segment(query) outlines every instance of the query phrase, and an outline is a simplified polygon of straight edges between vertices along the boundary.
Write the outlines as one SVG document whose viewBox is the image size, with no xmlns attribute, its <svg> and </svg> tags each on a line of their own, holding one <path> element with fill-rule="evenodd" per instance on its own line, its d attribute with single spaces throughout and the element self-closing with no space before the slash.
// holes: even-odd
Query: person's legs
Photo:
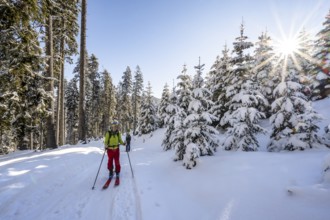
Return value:
<svg viewBox="0 0 330 220">
<path fill-rule="evenodd" d="M 114 150 L 109 149 L 107 150 L 108 160 L 108 167 L 107 165 L 109 172 L 109 177 L 112 177 L 113 175 L 113 162 L 115 154 Z"/>
<path fill-rule="evenodd" d="M 119 148 L 115 150 L 114 151 L 114 155 L 115 169 L 116 175 L 120 176 L 119 175 L 120 171 L 121 171 L 120 160 L 120 152 Z"/>
</svg>

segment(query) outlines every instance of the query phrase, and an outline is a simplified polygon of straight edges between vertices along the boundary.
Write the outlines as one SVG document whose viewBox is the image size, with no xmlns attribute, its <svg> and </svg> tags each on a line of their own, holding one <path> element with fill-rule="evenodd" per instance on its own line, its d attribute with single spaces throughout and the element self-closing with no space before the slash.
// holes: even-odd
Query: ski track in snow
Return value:
<svg viewBox="0 0 330 220">
<path fill-rule="evenodd" d="M 123 164 L 124 171 L 121 175 L 121 182 L 120 186 L 113 186 L 113 181 L 107 190 L 113 190 L 114 187 L 114 192 L 111 207 L 111 219 L 122 220 L 126 220 L 130 219 L 134 220 L 138 220 L 142 219 L 141 214 L 140 202 L 139 198 L 137 194 L 136 185 L 134 180 L 131 175 L 128 164 Z"/>
</svg>

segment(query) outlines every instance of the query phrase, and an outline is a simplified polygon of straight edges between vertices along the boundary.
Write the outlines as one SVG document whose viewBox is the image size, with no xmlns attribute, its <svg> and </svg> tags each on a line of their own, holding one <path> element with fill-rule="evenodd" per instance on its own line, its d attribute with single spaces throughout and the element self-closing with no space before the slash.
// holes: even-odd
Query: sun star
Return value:
<svg viewBox="0 0 330 220">
<path fill-rule="evenodd" d="M 281 57 L 285 57 L 294 55 L 295 52 L 296 54 L 299 48 L 299 42 L 297 39 L 293 38 L 286 38 L 286 39 L 279 41 L 277 45 L 276 46 L 276 53 Z"/>
</svg>

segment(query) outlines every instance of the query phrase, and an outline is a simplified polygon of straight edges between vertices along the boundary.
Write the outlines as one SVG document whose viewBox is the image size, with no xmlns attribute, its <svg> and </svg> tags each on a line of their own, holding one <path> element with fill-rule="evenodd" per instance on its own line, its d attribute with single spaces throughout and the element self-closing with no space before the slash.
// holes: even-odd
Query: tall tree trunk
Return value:
<svg viewBox="0 0 330 220">
<path fill-rule="evenodd" d="M 59 143 L 59 138 L 60 128 L 59 124 L 60 120 L 59 121 L 60 117 L 60 104 L 59 106 L 60 100 L 60 92 L 61 94 L 60 87 L 61 82 L 60 79 L 61 72 L 59 75 L 58 82 L 57 97 L 56 114 L 56 127 L 55 125 L 56 131 L 56 143 L 58 146 L 62 146 Z"/>
<path fill-rule="evenodd" d="M 40 123 L 40 148 L 38 149 L 43 150 L 43 120 L 42 122 L 43 118 Z"/>
<path fill-rule="evenodd" d="M 60 45 L 61 45 L 61 55 L 62 59 L 60 76 L 59 85 L 59 120 L 59 144 L 60 146 L 64 145 L 65 135 L 65 125 L 64 118 L 65 120 L 64 113 L 64 71 L 65 53 L 64 49 L 65 44 L 65 40 L 64 37 L 62 37 Z M 64 19 L 63 18 L 63 22 L 62 23 L 64 27 L 65 23 Z"/>
<path fill-rule="evenodd" d="M 104 93 L 105 99 L 105 114 L 103 116 L 103 129 L 102 133 L 104 133 L 108 130 L 109 124 L 110 112 L 109 114 L 110 108 L 108 108 L 109 99 L 107 98 L 109 97 L 107 93 L 108 92 L 108 88 L 106 84 L 106 82 L 104 86 L 105 91 L 105 95 Z"/>
<path fill-rule="evenodd" d="M 2 139 L 3 134 L 3 130 L 1 128 L 0 131 L 0 146 L 3 146 L 2 142 L 3 140 L 2 141 L 3 137 Z"/>
<path fill-rule="evenodd" d="M 62 128 L 62 135 L 61 137 L 63 145 L 66 144 L 66 133 L 67 129 L 66 122 L 66 118 L 65 101 L 65 93 L 64 89 L 65 91 L 64 76 L 64 66 L 63 69 L 63 89 L 62 94 L 63 92 L 62 99 L 62 111 L 61 109 L 62 113 L 63 111 L 61 120 Z"/>
<path fill-rule="evenodd" d="M 82 0 L 82 6 L 81 25 L 81 29 L 80 50 L 80 71 L 79 100 L 79 118 L 78 133 L 78 139 L 85 142 L 86 138 L 85 123 L 85 68 L 86 54 L 85 56 L 86 50 L 86 16 L 87 0 Z"/>
<path fill-rule="evenodd" d="M 34 146 L 34 140 L 32 139 L 34 139 L 33 135 L 34 137 L 32 130 L 30 133 L 30 149 L 33 150 Z"/>
<path fill-rule="evenodd" d="M 49 79 L 47 91 L 53 96 L 54 91 L 53 72 L 53 43 L 52 22 L 52 18 L 50 14 L 47 19 L 48 26 L 47 24 L 46 27 L 47 40 L 46 45 L 46 53 L 48 57 L 48 68 L 47 75 Z M 57 148 L 55 135 L 54 122 L 54 102 L 53 100 L 49 100 L 49 109 L 51 112 L 47 119 L 47 132 L 46 141 L 47 147 L 52 148 Z"/>
<path fill-rule="evenodd" d="M 132 111 L 134 111 L 133 116 L 134 114 L 133 119 L 133 134 L 134 136 L 136 132 L 137 122 L 137 99 L 136 101 L 137 97 L 135 94 L 134 106 L 134 110 Z"/>
</svg>

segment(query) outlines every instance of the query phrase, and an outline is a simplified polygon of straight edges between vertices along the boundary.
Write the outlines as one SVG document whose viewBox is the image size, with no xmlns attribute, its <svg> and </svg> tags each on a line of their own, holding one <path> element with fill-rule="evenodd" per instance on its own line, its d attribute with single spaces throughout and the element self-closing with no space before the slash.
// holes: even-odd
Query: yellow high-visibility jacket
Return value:
<svg viewBox="0 0 330 220">
<path fill-rule="evenodd" d="M 120 144 L 124 144 L 123 139 L 122 141 L 121 133 L 118 131 L 107 131 L 105 135 L 105 138 L 104 143 L 107 149 L 116 149 L 118 148 Z"/>
</svg>

